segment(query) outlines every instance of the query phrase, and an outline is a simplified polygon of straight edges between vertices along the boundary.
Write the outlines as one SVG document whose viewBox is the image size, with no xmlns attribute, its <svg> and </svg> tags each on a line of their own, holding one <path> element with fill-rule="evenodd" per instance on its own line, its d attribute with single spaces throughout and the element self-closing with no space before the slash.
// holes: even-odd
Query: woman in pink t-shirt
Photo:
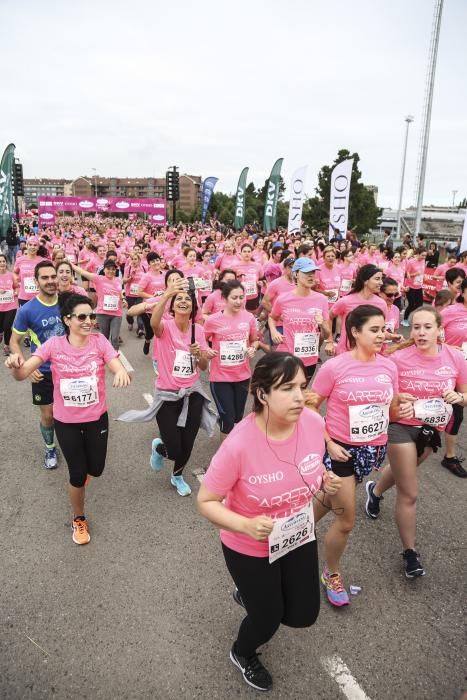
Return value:
<svg viewBox="0 0 467 700">
<path fill-rule="evenodd" d="M 76 284 L 75 285 L 74 274 L 71 262 L 67 260 L 63 260 L 63 261 L 55 265 L 57 276 L 57 291 L 59 294 L 70 293 L 76 294 L 87 297 L 87 291 L 82 287 Z"/>
<path fill-rule="evenodd" d="M 418 488 L 417 477 L 417 467 L 441 445 L 439 434 L 444 431 L 452 418 L 453 405 L 465 406 L 467 398 L 467 364 L 460 351 L 440 342 L 441 316 L 433 306 L 422 306 L 413 313 L 411 319 L 411 336 L 415 345 L 396 351 L 391 357 L 397 368 L 400 389 L 410 394 L 413 402 L 412 416 L 403 418 L 390 425 L 388 435 L 388 453 L 390 464 L 385 467 L 378 482 L 368 482 L 366 512 L 373 520 L 379 516 L 381 498 L 384 492 L 396 484 L 396 498 L 395 517 L 403 547 L 403 556 L 406 577 L 411 578 L 426 574 L 415 550 L 416 526 L 416 508 Z"/>
<path fill-rule="evenodd" d="M 276 352 L 261 357 L 254 370 L 250 390 L 253 397 L 253 411 L 236 426 L 213 457 L 198 494 L 198 507 L 201 514 L 221 529 L 220 536 L 226 565 L 236 585 L 234 599 L 246 609 L 247 616 L 243 620 L 230 653 L 230 659 L 240 670 L 246 683 L 259 690 L 268 690 L 272 685 L 272 677 L 259 660 L 257 649 L 271 639 L 281 624 L 293 627 L 307 627 L 315 623 L 319 610 L 319 578 L 312 501 L 321 487 L 330 495 L 338 492 L 341 479 L 325 472 L 322 461 L 324 450 L 324 423 L 320 416 L 304 407 L 304 393 L 307 383 L 303 363 L 291 354 Z"/>
<path fill-rule="evenodd" d="M 348 350 L 346 331 L 346 317 L 353 309 L 363 304 L 370 304 L 379 308 L 386 314 L 387 305 L 378 295 L 383 281 L 383 275 L 381 270 L 372 264 L 368 264 L 360 268 L 357 274 L 353 288 L 351 292 L 345 296 L 341 297 L 330 309 L 330 319 L 340 317 L 341 323 L 340 333 L 336 337 L 337 342 L 336 355 Z"/>
<path fill-rule="evenodd" d="M 408 400 L 401 404 L 398 394 L 398 378 L 394 363 L 380 354 L 385 338 L 385 317 L 380 309 L 371 305 L 360 305 L 346 317 L 346 327 L 350 351 L 326 362 L 319 371 L 313 382 L 309 404 L 317 410 L 326 400 L 326 446 L 325 465 L 342 478 L 342 489 L 330 502 L 336 517 L 326 534 L 325 543 L 326 564 L 321 577 L 329 602 L 338 607 L 348 604 L 350 600 L 340 575 L 340 562 L 355 521 L 356 499 L 356 487 L 371 470 L 381 468 L 385 457 L 389 420 L 410 414 L 412 407 Z M 327 513 L 322 507 L 315 514 L 317 521 Z"/>
<path fill-rule="evenodd" d="M 386 331 L 386 339 L 388 343 L 399 342 L 402 340 L 402 335 L 396 331 L 398 331 L 400 324 L 400 309 L 394 304 L 395 300 L 399 295 L 398 283 L 393 279 L 389 277 L 384 277 L 380 292 L 380 296 L 387 303 L 386 319 L 386 323 L 385 327 Z M 383 349 L 387 347 L 386 343 Z"/>
<path fill-rule="evenodd" d="M 317 290 L 326 296 L 328 300 L 329 308 L 338 300 L 341 283 L 341 276 L 340 269 L 337 263 L 336 256 L 336 251 L 334 246 L 326 246 L 323 252 L 323 262 L 319 268 L 316 276 Z"/>
<path fill-rule="evenodd" d="M 168 282 L 168 286 L 153 309 L 151 319 L 151 324 L 156 340 L 156 351 L 158 366 L 158 376 L 156 382 L 156 389 L 161 397 L 161 404 L 156 414 L 160 437 L 153 440 L 150 464 L 154 471 L 161 471 L 164 457 L 174 462 L 171 482 L 180 496 L 190 495 L 191 491 L 182 474 L 191 454 L 196 437 L 200 427 L 203 408 L 206 396 L 202 389 L 200 381 L 200 370 L 205 370 L 208 365 L 207 346 L 202 326 L 194 323 L 197 310 L 195 295 L 188 292 L 188 280 L 177 276 Z M 168 302 L 173 319 L 168 320 L 164 318 Z M 182 411 L 185 415 L 182 425 L 181 420 Z"/>
<path fill-rule="evenodd" d="M 140 253 L 133 251 L 130 255 L 124 267 L 123 283 L 128 310 L 137 304 L 141 303 L 142 298 L 139 294 L 140 284 L 141 280 L 147 272 L 147 264 L 142 261 Z M 137 316 L 137 337 L 143 337 L 144 333 L 144 327 L 142 317 Z M 134 319 L 127 313 L 126 318 L 129 331 L 133 331 Z"/>
<path fill-rule="evenodd" d="M 228 282 L 236 279 L 236 274 L 234 270 L 227 268 L 220 273 L 219 278 L 213 285 L 214 288 L 212 293 L 207 296 L 202 308 L 202 315 L 205 322 L 211 314 L 213 314 L 223 310 L 226 304 L 226 300 L 222 295 L 222 287 Z"/>
<path fill-rule="evenodd" d="M 414 255 L 408 260 L 406 268 L 407 307 L 406 307 L 403 320 L 402 325 L 409 327 L 409 317 L 412 312 L 423 304 L 423 277 L 425 269 L 426 248 L 417 248 Z"/>
<path fill-rule="evenodd" d="M 326 354 L 334 354 L 335 346 L 333 341 L 329 322 L 328 301 L 324 295 L 314 291 L 316 265 L 309 257 L 296 259 L 293 265 L 292 272 L 296 286 L 293 291 L 279 295 L 274 304 L 268 320 L 272 341 L 277 346 L 278 350 L 290 352 L 301 358 L 306 368 L 307 379 L 311 379 L 316 368 L 319 356 L 320 335 L 321 331 L 324 337 Z M 282 332 L 278 331 L 278 326 L 282 328 Z"/>
<path fill-rule="evenodd" d="M 339 296 L 344 296 L 351 292 L 357 273 L 358 266 L 354 261 L 354 254 L 352 249 L 341 252 L 342 263 L 339 267 L 340 277 L 340 283 Z"/>
<path fill-rule="evenodd" d="M 211 360 L 210 365 L 210 389 L 220 416 L 221 443 L 237 424 L 242 420 L 248 394 L 249 380 L 251 376 L 250 359 L 254 356 L 258 346 L 258 337 L 255 317 L 244 308 L 245 294 L 242 284 L 235 280 L 224 284 L 221 293 L 226 302 L 224 310 L 210 316 L 205 322 L 204 329 L 206 340 L 211 341 L 212 346 L 208 351 L 208 356 Z"/>
<path fill-rule="evenodd" d="M 400 252 L 397 251 L 393 252 L 388 250 L 388 256 L 390 260 L 389 264 L 386 270 L 386 276 L 396 281 L 399 291 L 398 297 L 394 300 L 394 304 L 402 311 L 402 295 L 404 292 L 405 268 L 405 264 L 402 260 Z"/>
<path fill-rule="evenodd" d="M 106 457 L 109 425 L 106 401 L 105 366 L 114 374 L 113 387 L 127 387 L 131 380 L 118 358 L 118 354 L 102 334 L 91 333 L 96 316 L 87 297 L 71 294 L 64 299 L 60 309 L 65 335 L 52 337 L 36 350 L 33 356 L 25 361 L 19 358 L 12 364 L 9 357 L 5 363 L 13 372 L 16 379 L 21 380 L 26 379 L 44 363 L 50 361 L 54 388 L 53 413 L 55 431 L 69 470 L 69 497 L 73 509 L 72 538 L 76 544 L 83 545 L 91 541 L 84 512 L 85 488 L 89 476 L 99 477 L 104 469 Z"/>
<path fill-rule="evenodd" d="M 264 279 L 263 266 L 259 263 L 252 260 L 252 245 L 244 242 L 241 246 L 241 259 L 232 266 L 236 273 L 237 277 L 244 287 L 246 300 L 246 309 L 250 311 L 254 312 L 258 309 L 260 300 L 260 289 Z"/>
<path fill-rule="evenodd" d="M 10 355 L 9 344 L 12 332 L 12 327 L 18 306 L 17 295 L 17 282 L 12 272 L 7 270 L 7 260 L 5 254 L 0 254 L 0 343 L 3 338 L 4 346 L 4 355 Z"/>
</svg>

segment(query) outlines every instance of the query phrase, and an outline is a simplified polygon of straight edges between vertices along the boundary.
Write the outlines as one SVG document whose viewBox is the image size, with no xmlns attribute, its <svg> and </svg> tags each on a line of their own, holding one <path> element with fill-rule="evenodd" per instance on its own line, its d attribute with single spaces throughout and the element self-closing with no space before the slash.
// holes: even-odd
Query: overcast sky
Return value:
<svg viewBox="0 0 467 700">
<path fill-rule="evenodd" d="M 262 186 L 276 157 L 284 157 L 282 173 L 287 182 L 297 166 L 308 164 L 307 192 L 312 196 L 320 167 L 333 161 L 340 147 L 359 152 L 363 182 L 379 186 L 379 206 L 397 206 L 406 114 L 416 117 L 410 128 L 404 206 L 414 203 L 416 171 L 434 0 L 218 0 L 131 0 L 76 0 L 69 2 L 21 0 L 0 0 L 0 43 L 3 63 L 1 96 L 0 151 L 13 140 L 24 167 L 24 177 L 76 177 L 96 169 L 101 176 L 162 176 L 169 165 L 177 164 L 184 173 L 219 176 L 218 190 L 233 193 L 242 167 L 250 166 L 249 179 Z M 466 47 L 467 1 L 444 0 L 424 203 L 450 206 L 454 189 L 458 200 L 467 195 L 467 52 Z"/>
</svg>

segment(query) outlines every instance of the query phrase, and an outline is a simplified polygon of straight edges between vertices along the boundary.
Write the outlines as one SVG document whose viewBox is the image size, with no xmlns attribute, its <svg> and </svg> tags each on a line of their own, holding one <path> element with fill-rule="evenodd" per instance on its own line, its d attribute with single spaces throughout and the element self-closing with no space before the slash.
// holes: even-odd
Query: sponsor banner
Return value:
<svg viewBox="0 0 467 700">
<path fill-rule="evenodd" d="M 38 196 L 39 219 L 48 224 L 52 223 L 52 219 L 41 217 L 41 214 L 51 214 L 55 215 L 60 212 L 70 211 L 75 212 L 100 212 L 137 214 L 142 213 L 150 215 L 150 219 L 158 224 L 165 225 L 166 221 L 166 202 L 162 199 L 138 198 L 110 197 L 90 197 L 86 198 L 73 196 Z"/>
<path fill-rule="evenodd" d="M 303 166 L 297 169 L 292 176 L 291 183 L 289 208 L 288 229 L 288 234 L 295 234 L 300 232 L 302 221 L 302 212 L 306 178 L 307 166 Z"/>
<path fill-rule="evenodd" d="M 443 280 L 437 280 L 435 276 L 436 269 L 431 268 L 425 268 L 422 285 L 423 294 L 423 298 L 424 302 L 432 303 L 438 291 L 442 288 L 443 284 Z"/>
<path fill-rule="evenodd" d="M 334 238 L 339 231 L 343 239 L 346 238 L 348 223 L 348 211 L 353 159 L 346 159 L 334 167 L 331 176 L 330 199 L 329 232 L 329 239 Z"/>
<path fill-rule="evenodd" d="M 274 164 L 268 181 L 263 221 L 263 229 L 267 234 L 276 229 L 277 204 L 279 196 L 280 178 L 280 173 L 283 161 L 283 158 L 279 158 Z"/>
<path fill-rule="evenodd" d="M 202 222 L 204 223 L 206 219 L 207 212 L 214 188 L 219 178 L 211 176 L 205 179 L 203 183 L 202 194 L 201 198 L 202 208 Z"/>
<path fill-rule="evenodd" d="M 246 184 L 249 167 L 245 167 L 242 171 L 240 175 L 237 187 L 235 208 L 234 229 L 237 231 L 243 228 L 245 221 L 245 214 Z"/>
<path fill-rule="evenodd" d="M 12 185 L 12 173 L 13 169 L 15 145 L 10 143 L 5 150 L 0 163 L 0 240 L 5 239 L 12 221 L 13 206 Z"/>
</svg>

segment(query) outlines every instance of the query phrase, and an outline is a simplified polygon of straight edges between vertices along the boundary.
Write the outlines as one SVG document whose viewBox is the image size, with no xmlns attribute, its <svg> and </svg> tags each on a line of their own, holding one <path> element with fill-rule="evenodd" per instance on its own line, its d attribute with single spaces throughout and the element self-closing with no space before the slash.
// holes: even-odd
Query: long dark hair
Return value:
<svg viewBox="0 0 467 700">
<path fill-rule="evenodd" d="M 70 331 L 68 326 L 64 321 L 65 317 L 69 317 L 77 306 L 81 304 L 89 305 L 92 310 L 92 305 L 90 299 L 86 296 L 69 292 L 66 292 L 58 295 L 58 303 L 62 322 L 65 333 L 68 336 Z"/>
<path fill-rule="evenodd" d="M 349 295 L 357 293 L 363 290 L 366 281 L 367 281 L 372 277 L 382 271 L 381 269 L 376 266 L 372 264 L 367 264 L 362 266 L 359 270 L 355 279 L 353 287 Z"/>
</svg>

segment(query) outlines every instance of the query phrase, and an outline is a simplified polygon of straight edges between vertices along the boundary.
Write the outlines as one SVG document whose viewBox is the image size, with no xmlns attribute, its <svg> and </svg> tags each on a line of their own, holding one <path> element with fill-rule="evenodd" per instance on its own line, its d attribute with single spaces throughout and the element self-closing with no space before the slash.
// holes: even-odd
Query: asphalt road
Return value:
<svg viewBox="0 0 467 700">
<path fill-rule="evenodd" d="M 31 404 L 29 382 L 18 384 L 0 367 L 1 422 L 0 519 L 0 700 L 39 698 L 106 700 L 110 699 L 253 698 L 257 692 L 247 687 L 227 656 L 243 613 L 231 598 L 232 584 L 224 565 L 216 530 L 196 513 L 195 496 L 199 483 L 192 472 L 207 465 L 219 441 L 200 433 L 186 474 L 194 496 L 181 499 L 170 485 L 168 469 L 156 475 L 149 470 L 150 440 L 156 435 L 154 425 L 112 423 L 107 465 L 102 479 L 93 480 L 87 492 L 87 513 L 93 538 L 87 547 L 73 545 L 70 532 L 71 515 L 66 494 L 67 472 L 63 459 L 54 473 L 42 468 L 43 451 L 38 426 L 38 412 Z M 345 582 L 363 588 L 346 609 L 333 609 L 323 598 L 318 622 L 308 630 L 281 629 L 263 651 L 263 660 L 275 678 L 270 698 L 377 700 L 458 700 L 465 689 L 466 649 L 465 645 L 466 557 L 465 501 L 467 482 L 445 472 L 436 456 L 421 467 L 418 518 L 418 545 L 427 574 L 424 578 L 407 582 L 402 572 L 399 542 L 393 518 L 394 493 L 386 496 L 380 521 L 369 521 L 363 513 L 364 487 L 358 489 L 359 518 L 345 556 Z M 142 355 L 142 342 L 123 331 L 124 353 L 136 370 L 130 389 L 108 391 L 110 416 L 114 417 L 128 408 L 145 407 L 144 393 L 152 393 L 153 375 L 149 360 Z M 330 515 L 318 526 L 318 540 L 322 540 Z M 466 434 L 464 428 L 460 440 L 462 452 Z"/>
</svg>

